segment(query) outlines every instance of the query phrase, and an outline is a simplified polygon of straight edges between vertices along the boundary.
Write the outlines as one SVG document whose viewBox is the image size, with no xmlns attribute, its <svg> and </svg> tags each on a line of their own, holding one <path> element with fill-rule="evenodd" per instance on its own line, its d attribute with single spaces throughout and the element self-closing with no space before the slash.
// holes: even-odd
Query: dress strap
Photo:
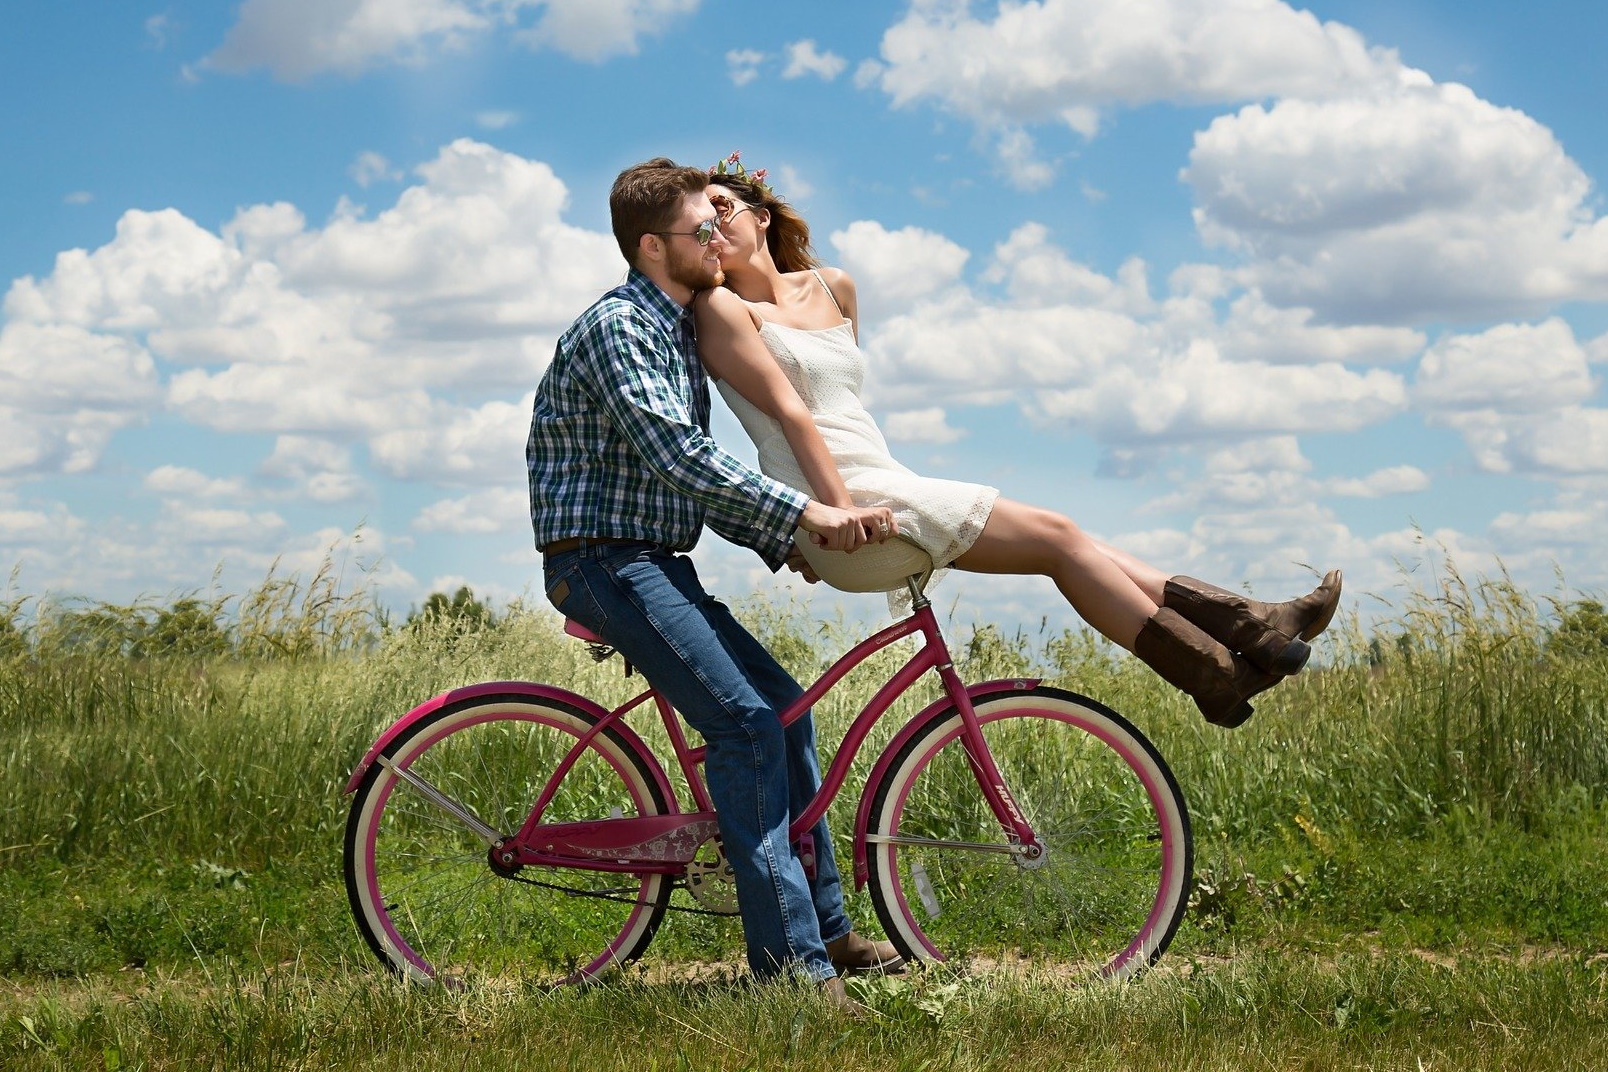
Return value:
<svg viewBox="0 0 1608 1072">
<path fill-rule="evenodd" d="M 826 282 L 818 269 L 813 267 L 809 269 L 826 292 L 832 301 L 840 316 L 844 316 L 842 309 L 835 296 Z"/>
</svg>

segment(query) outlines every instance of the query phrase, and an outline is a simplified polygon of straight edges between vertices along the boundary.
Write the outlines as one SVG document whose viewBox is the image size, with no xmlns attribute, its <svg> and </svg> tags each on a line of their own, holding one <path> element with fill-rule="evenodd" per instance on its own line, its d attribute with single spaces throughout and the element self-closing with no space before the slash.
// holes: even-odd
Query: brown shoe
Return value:
<svg viewBox="0 0 1608 1072">
<path fill-rule="evenodd" d="M 905 970 L 906 962 L 891 942 L 870 940 L 851 931 L 842 937 L 826 944 L 826 951 L 835 969 L 840 973 L 869 973 L 898 974 Z"/>
<path fill-rule="evenodd" d="M 859 1020 L 870 1014 L 868 1008 L 849 994 L 841 977 L 834 977 L 819 982 L 819 988 L 833 1011 L 848 1019 Z"/>
<path fill-rule="evenodd" d="M 1146 622 L 1136 638 L 1132 652 L 1176 688 L 1189 694 L 1209 723 L 1231 728 L 1242 724 L 1254 711 L 1247 699 L 1277 684 L 1282 676 L 1260 670 L 1244 658 L 1232 652 L 1172 609 L 1161 608 Z"/>
</svg>

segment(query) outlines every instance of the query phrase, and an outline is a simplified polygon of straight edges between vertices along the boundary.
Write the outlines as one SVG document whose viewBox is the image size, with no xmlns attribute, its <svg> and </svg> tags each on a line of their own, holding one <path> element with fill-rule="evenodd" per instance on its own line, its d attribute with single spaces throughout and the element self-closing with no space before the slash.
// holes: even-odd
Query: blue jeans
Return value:
<svg viewBox="0 0 1608 1072">
<path fill-rule="evenodd" d="M 812 829 L 816 857 L 815 876 L 810 880 L 787 835 L 791 818 L 805 809 L 821 784 L 812 717 L 808 712 L 784 730 L 777 715 L 804 690 L 719 602 L 704 591 L 689 558 L 647 543 L 589 545 L 544 558 L 545 590 L 553 606 L 607 640 L 663 694 L 708 744 L 704 775 L 717 812 L 724 850 L 733 867 L 750 968 L 762 978 L 794 966 L 820 981 L 836 975 L 824 946 L 851 931 L 843 906 L 841 883 L 824 819 Z"/>
</svg>

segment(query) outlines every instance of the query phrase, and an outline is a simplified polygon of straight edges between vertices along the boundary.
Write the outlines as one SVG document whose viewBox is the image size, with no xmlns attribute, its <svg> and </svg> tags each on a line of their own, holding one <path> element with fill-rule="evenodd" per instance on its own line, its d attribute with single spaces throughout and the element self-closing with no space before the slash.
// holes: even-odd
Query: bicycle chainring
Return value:
<svg viewBox="0 0 1608 1072">
<path fill-rule="evenodd" d="M 709 911 L 723 915 L 735 915 L 739 913 L 734 872 L 724 852 L 719 836 L 708 838 L 700 845 L 694 857 L 686 866 L 686 887 L 695 900 Z"/>
</svg>

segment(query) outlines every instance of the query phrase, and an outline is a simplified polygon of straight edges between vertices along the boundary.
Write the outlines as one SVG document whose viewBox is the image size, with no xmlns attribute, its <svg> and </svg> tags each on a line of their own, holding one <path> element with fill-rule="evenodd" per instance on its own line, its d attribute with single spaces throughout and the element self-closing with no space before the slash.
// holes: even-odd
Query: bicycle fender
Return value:
<svg viewBox="0 0 1608 1072">
<path fill-rule="evenodd" d="M 868 880 L 867 845 L 865 840 L 871 805 L 871 792 L 907 742 L 936 714 L 953 705 L 947 695 L 936 700 L 910 719 L 883 750 L 869 774 L 858 806 L 853 835 L 853 871 L 856 890 L 862 889 Z M 967 694 L 974 704 L 993 694 L 1027 691 L 1037 688 L 1042 679 L 1014 678 L 999 679 L 968 686 Z"/>
<path fill-rule="evenodd" d="M 405 731 L 422 719 L 451 704 L 488 695 L 507 694 L 523 698 L 555 700 L 576 708 L 598 719 L 606 717 L 610 712 L 593 701 L 561 687 L 522 681 L 481 682 L 437 695 L 414 708 L 386 730 L 374 743 L 356 766 L 344 790 L 345 795 L 354 792 L 377 756 Z M 648 767 L 673 808 L 676 799 L 671 785 L 655 755 L 622 718 L 611 725 L 629 745 L 650 761 Z"/>
</svg>

